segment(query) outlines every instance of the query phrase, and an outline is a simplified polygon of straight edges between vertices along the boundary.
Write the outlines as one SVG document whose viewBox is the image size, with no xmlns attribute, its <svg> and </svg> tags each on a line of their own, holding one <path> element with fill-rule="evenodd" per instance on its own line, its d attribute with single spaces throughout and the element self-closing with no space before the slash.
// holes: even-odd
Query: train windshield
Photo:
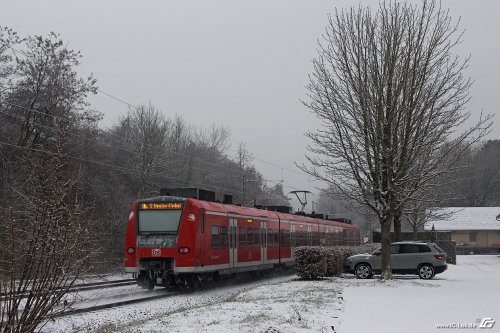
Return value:
<svg viewBox="0 0 500 333">
<path fill-rule="evenodd" d="M 139 209 L 138 223 L 139 225 L 139 233 L 177 233 L 182 213 L 182 209 L 175 209 L 170 208 L 166 209 L 162 209 L 148 208 L 144 209 L 144 204 Z"/>
</svg>

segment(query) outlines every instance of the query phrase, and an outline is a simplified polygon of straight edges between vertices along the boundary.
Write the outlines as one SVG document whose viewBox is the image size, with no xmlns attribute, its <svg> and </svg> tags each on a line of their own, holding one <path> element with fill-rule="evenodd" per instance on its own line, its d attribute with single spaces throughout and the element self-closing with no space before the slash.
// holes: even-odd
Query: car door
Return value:
<svg viewBox="0 0 500 333">
<path fill-rule="evenodd" d="M 379 249 L 372 254 L 372 266 L 373 270 L 377 271 L 381 271 L 381 254 L 380 249 Z M 399 244 L 394 244 L 390 246 L 391 258 L 391 268 L 394 269 L 394 268 L 397 264 L 397 258 L 399 250 Z"/>
<path fill-rule="evenodd" d="M 398 269 L 399 269 L 407 273 L 411 271 L 415 271 L 420 263 L 421 263 L 423 258 L 423 253 L 419 251 L 421 245 L 417 244 L 401 244 L 399 249 L 398 264 Z"/>
</svg>

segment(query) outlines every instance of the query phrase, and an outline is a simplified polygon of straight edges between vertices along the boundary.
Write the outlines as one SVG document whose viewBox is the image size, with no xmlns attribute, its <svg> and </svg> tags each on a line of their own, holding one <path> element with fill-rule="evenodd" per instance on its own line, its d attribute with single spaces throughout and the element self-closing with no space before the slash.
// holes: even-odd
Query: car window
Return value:
<svg viewBox="0 0 500 333">
<path fill-rule="evenodd" d="M 391 245 L 390 248 L 390 253 L 393 254 L 397 254 L 399 250 L 400 245 Z"/>
<path fill-rule="evenodd" d="M 419 251 L 420 253 L 431 252 L 431 249 L 426 245 L 419 245 Z"/>
<path fill-rule="evenodd" d="M 437 251 L 441 253 L 445 253 L 445 251 L 436 244 L 432 244 L 432 245 Z"/>
<path fill-rule="evenodd" d="M 412 253 L 418 253 L 419 251 L 419 245 L 415 244 L 401 244 L 399 249 L 399 253 L 409 254 Z"/>
</svg>

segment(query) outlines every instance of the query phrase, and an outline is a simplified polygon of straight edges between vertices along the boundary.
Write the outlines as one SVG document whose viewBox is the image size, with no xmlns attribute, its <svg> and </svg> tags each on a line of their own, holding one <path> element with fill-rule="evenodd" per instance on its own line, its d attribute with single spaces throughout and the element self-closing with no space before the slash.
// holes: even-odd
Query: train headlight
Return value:
<svg viewBox="0 0 500 333">
<path fill-rule="evenodd" d="M 178 250 L 179 253 L 184 254 L 188 254 L 190 252 L 190 248 L 188 247 L 180 247 Z"/>
<path fill-rule="evenodd" d="M 128 254 L 134 254 L 135 252 L 135 248 L 133 247 L 129 247 L 127 250 Z"/>
</svg>

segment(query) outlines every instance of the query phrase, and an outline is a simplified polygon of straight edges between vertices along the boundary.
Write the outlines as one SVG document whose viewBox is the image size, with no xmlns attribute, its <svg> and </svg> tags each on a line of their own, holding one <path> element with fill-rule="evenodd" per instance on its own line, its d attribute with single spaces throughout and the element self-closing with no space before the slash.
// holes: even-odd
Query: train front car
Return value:
<svg viewBox="0 0 500 333">
<path fill-rule="evenodd" d="M 194 249 L 195 215 L 190 204 L 190 200 L 182 198 L 164 196 L 138 200 L 135 207 L 137 212 L 135 234 L 136 232 L 137 255 L 137 277 L 139 285 L 148 289 L 152 289 L 156 286 L 172 286 L 179 283 L 174 275 L 174 268 L 176 261 L 189 257 Z"/>
</svg>

